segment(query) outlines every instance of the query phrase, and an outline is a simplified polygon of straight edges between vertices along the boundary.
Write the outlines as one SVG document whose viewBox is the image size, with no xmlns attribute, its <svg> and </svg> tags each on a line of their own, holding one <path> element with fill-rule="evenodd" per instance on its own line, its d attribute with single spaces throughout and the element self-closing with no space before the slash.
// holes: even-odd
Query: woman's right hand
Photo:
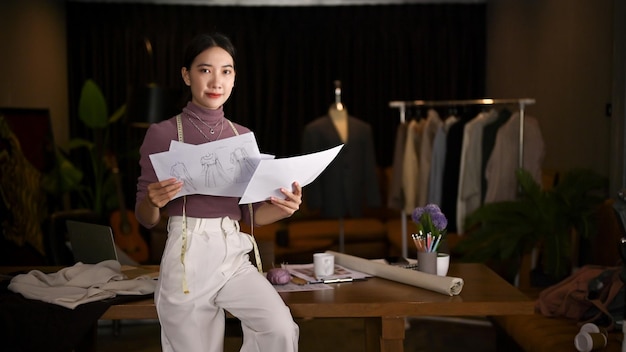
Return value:
<svg viewBox="0 0 626 352">
<path fill-rule="evenodd" d="M 150 205 L 157 208 L 162 208 L 181 190 L 183 186 L 183 182 L 175 178 L 171 178 L 169 179 L 153 183 L 148 185 L 146 198 Z"/>
</svg>

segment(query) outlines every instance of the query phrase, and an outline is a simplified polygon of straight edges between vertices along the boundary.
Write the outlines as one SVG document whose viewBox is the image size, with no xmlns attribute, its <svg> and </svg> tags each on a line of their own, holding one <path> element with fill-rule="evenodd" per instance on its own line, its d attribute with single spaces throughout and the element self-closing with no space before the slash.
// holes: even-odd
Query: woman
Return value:
<svg viewBox="0 0 626 352">
<path fill-rule="evenodd" d="M 154 296 L 161 326 L 162 347 L 164 351 L 223 351 L 224 325 L 224 309 L 240 319 L 244 335 L 241 351 L 297 351 L 299 329 L 281 298 L 265 277 L 251 263 L 247 255 L 253 248 L 253 237 L 239 231 L 239 220 L 259 226 L 271 223 L 290 216 L 300 208 L 302 193 L 300 185 L 294 181 L 291 190 L 281 189 L 285 199 L 271 197 L 268 201 L 248 206 L 239 206 L 237 197 L 223 197 L 193 194 L 172 199 L 183 186 L 183 182 L 175 178 L 158 181 L 149 158 L 150 154 L 167 151 L 172 140 L 179 140 L 178 123 L 182 126 L 182 140 L 186 143 L 201 144 L 249 132 L 247 128 L 230 122 L 224 115 L 223 106 L 231 94 L 235 82 L 234 47 L 228 38 L 220 34 L 205 34 L 195 37 L 186 50 L 181 72 L 184 83 L 190 87 L 191 99 L 180 115 L 153 125 L 148 129 L 140 151 L 141 174 L 139 178 L 135 210 L 139 223 L 148 228 L 155 226 L 161 217 L 160 210 L 165 207 L 169 216 L 167 241 L 161 261 L 159 283 Z"/>
</svg>

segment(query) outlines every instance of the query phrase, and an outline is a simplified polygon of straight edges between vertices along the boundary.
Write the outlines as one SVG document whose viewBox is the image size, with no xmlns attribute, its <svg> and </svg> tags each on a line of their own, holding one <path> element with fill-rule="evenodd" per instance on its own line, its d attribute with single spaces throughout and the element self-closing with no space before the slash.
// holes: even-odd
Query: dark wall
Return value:
<svg viewBox="0 0 626 352">
<path fill-rule="evenodd" d="M 237 80 L 233 95 L 225 108 L 227 117 L 251 128 L 255 133 L 262 152 L 283 156 L 299 154 L 302 129 L 310 121 L 324 114 L 334 99 L 334 80 L 342 80 L 342 99 L 350 114 L 371 124 L 374 134 L 378 165 L 391 165 L 395 130 L 399 120 L 399 112 L 388 106 L 389 101 L 421 99 L 470 99 L 484 96 L 485 79 L 485 4 L 419 4 L 413 5 L 314 7 L 221 7 L 68 2 L 67 17 L 70 112 L 75 112 L 81 85 L 86 79 L 93 78 L 101 87 L 112 111 L 126 102 L 128 88 L 154 82 L 162 86 L 183 89 L 180 73 L 182 50 L 192 36 L 200 32 L 217 30 L 230 36 L 238 49 L 236 60 Z M 83 134 L 78 118 L 70 116 L 71 135 Z M 146 53 L 145 38 L 152 42 L 153 56 Z"/>
</svg>

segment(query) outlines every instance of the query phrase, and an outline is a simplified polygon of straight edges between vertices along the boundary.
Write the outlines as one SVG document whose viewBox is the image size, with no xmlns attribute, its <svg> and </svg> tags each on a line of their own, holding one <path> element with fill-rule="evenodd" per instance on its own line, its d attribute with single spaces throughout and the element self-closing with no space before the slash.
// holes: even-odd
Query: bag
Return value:
<svg viewBox="0 0 626 352">
<path fill-rule="evenodd" d="M 616 322 L 621 324 L 624 314 L 624 295 L 625 287 L 620 278 L 622 270 L 621 266 L 610 267 L 593 265 L 585 265 L 573 274 L 560 282 L 543 290 L 536 302 L 536 310 L 545 316 L 552 317 L 561 317 L 577 321 L 581 324 L 591 322 L 609 329 L 616 329 Z"/>
</svg>

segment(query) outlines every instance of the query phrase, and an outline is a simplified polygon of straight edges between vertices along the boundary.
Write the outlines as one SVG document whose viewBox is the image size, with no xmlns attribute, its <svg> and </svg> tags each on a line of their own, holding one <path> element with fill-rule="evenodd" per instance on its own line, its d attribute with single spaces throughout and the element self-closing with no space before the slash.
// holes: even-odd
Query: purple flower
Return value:
<svg viewBox="0 0 626 352">
<path fill-rule="evenodd" d="M 435 235 L 444 234 L 448 223 L 446 216 L 442 213 L 440 208 L 435 204 L 429 204 L 423 207 L 416 207 L 412 214 L 412 219 L 414 223 L 416 223 L 418 230 Z"/>
<path fill-rule="evenodd" d="M 412 214 L 412 219 L 416 224 L 420 222 L 421 217 L 425 210 L 425 208 L 423 207 L 419 207 L 415 208 Z"/>
<path fill-rule="evenodd" d="M 431 219 L 433 224 L 437 229 L 441 231 L 445 229 L 446 228 L 448 223 L 447 219 L 443 213 L 440 212 L 438 213 L 431 214 Z"/>
<path fill-rule="evenodd" d="M 428 204 L 424 207 L 424 211 L 432 215 L 432 214 L 441 213 L 441 211 L 439 207 L 435 204 L 430 203 L 432 204 Z"/>
</svg>

